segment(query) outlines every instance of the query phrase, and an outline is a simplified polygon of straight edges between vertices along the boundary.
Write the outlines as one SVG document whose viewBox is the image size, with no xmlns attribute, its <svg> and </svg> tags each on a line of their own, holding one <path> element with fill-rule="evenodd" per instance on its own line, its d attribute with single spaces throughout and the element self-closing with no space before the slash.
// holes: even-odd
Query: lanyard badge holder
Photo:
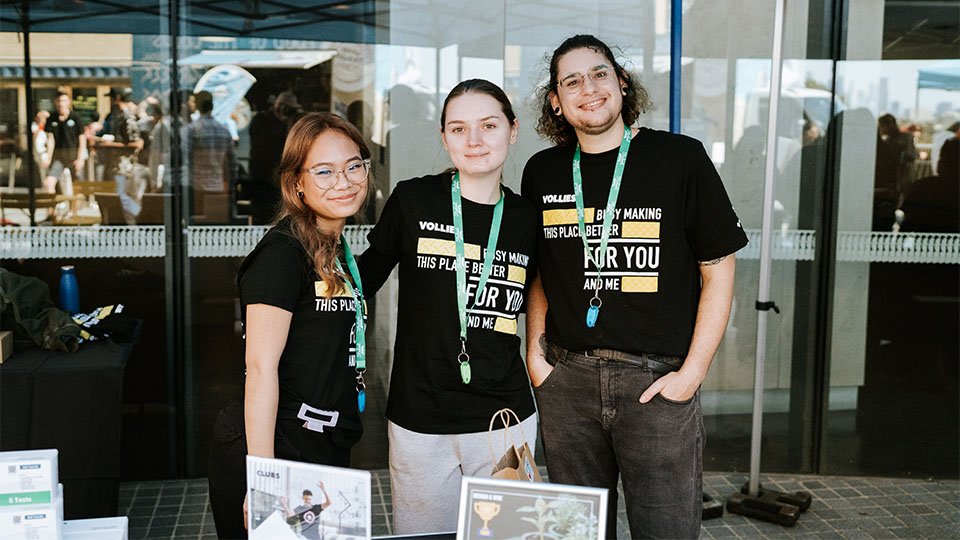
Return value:
<svg viewBox="0 0 960 540">
<path fill-rule="evenodd" d="M 487 281 L 492 269 L 500 227 L 502 219 L 504 196 L 501 189 L 499 200 L 495 205 L 482 268 L 474 299 L 474 305 L 468 310 L 466 306 L 467 300 L 465 249 L 463 231 L 462 202 L 460 184 L 459 171 L 453 177 L 451 188 L 452 205 L 456 251 L 456 274 L 458 311 L 460 331 L 461 350 L 457 358 L 460 368 L 461 378 L 464 384 L 469 384 L 472 376 L 471 367 L 469 363 L 469 355 L 466 351 L 467 327 L 468 313 L 476 307 L 477 300 L 484 290 Z"/>
<path fill-rule="evenodd" d="M 353 280 L 354 286 L 347 285 L 353 299 L 355 308 L 355 358 L 357 401 L 359 412 L 364 412 L 366 402 L 364 375 L 366 370 L 365 361 L 365 326 L 366 310 L 363 296 L 361 280 L 355 258 L 345 238 L 341 234 L 341 243 L 344 248 L 344 254 L 350 274 Z M 336 263 L 338 269 L 343 272 L 339 258 Z"/>
<path fill-rule="evenodd" d="M 602 226 L 599 260 L 595 259 L 589 247 L 585 230 L 584 204 L 582 189 L 582 179 L 580 167 L 580 144 L 576 148 L 572 168 L 574 189 L 577 211 L 579 233 L 587 256 L 597 269 L 597 278 L 594 296 L 590 299 L 586 317 L 586 325 L 590 328 L 594 327 L 598 318 L 602 300 L 598 297 L 601 285 L 601 273 L 606 261 L 606 251 L 610 233 L 612 220 L 615 210 L 625 164 L 631 140 L 631 129 L 626 125 L 620 146 L 608 198 Z"/>
</svg>

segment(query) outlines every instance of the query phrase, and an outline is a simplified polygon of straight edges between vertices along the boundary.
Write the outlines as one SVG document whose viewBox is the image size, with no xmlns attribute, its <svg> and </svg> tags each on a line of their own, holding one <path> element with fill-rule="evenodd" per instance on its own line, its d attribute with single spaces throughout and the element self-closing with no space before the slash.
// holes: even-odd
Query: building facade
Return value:
<svg viewBox="0 0 960 540">
<path fill-rule="evenodd" d="M 62 264 L 74 264 L 81 291 L 81 311 L 119 302 L 146 325 L 126 367 L 123 414 L 123 475 L 128 479 L 204 476 L 212 425 L 218 411 L 243 385 L 243 350 L 234 278 L 240 262 L 269 224 L 274 197 L 268 177 L 289 119 L 304 111 L 334 111 L 359 126 L 373 152 L 376 197 L 371 222 L 397 181 L 442 170 L 450 164 L 440 143 L 438 113 L 445 95 L 460 80 L 480 76 L 503 86 L 518 112 L 521 133 L 504 170 L 504 183 L 517 190 L 525 159 L 548 144 L 534 133 L 534 89 L 545 80 L 547 55 L 570 34 L 592 33 L 611 44 L 646 85 L 657 108 L 639 119 L 644 126 L 668 130 L 671 111 L 679 112 L 681 132 L 701 140 L 713 160 L 752 243 L 738 254 L 734 313 L 703 389 L 707 470 L 747 470 L 757 322 L 757 283 L 774 27 L 772 1 L 524 1 L 367 0 L 352 2 L 133 0 L 120 7 L 89 1 L 43 0 L 0 4 L 0 190 L 37 197 L 45 190 L 34 125 L 38 111 L 55 112 L 58 93 L 68 95 L 91 143 L 83 169 L 57 178 L 55 194 L 74 196 L 51 206 L 7 204 L 0 232 L 2 267 L 56 284 Z M 835 474 L 957 476 L 960 459 L 959 289 L 960 279 L 960 225 L 957 221 L 957 163 L 939 161 L 944 143 L 956 138 L 960 111 L 960 1 L 800 0 L 787 5 L 778 111 L 771 293 L 780 313 L 770 313 L 765 351 L 763 471 Z M 214 116 L 232 131 L 238 167 L 226 191 L 199 204 L 183 141 L 193 113 L 190 95 L 202 89 L 214 94 Z M 367 432 L 355 453 L 358 467 L 383 468 L 386 463 L 384 405 L 395 332 L 396 281 L 392 281 L 375 298 Z M 140 212 L 118 211 L 110 191 L 104 176 L 100 128 L 111 111 L 110 88 L 128 89 L 146 144 L 136 151 L 125 190 Z M 363 244 L 366 228 L 352 226 L 354 243 Z M 681 26 L 670 30 L 673 9 L 682 9 Z M 887 114 L 894 120 L 896 136 L 881 129 Z M 670 93 L 671 75 L 679 81 L 679 93 Z"/>
</svg>

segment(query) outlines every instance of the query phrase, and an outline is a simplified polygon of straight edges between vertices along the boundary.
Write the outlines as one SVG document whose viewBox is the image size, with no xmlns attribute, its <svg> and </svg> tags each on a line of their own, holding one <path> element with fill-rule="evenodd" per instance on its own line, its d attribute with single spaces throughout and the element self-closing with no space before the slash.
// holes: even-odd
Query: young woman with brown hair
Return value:
<svg viewBox="0 0 960 540">
<path fill-rule="evenodd" d="M 360 133 L 349 123 L 330 113 L 310 113 L 301 118 L 288 133 L 278 173 L 282 195 L 279 219 L 242 263 L 237 277 L 244 325 L 246 374 L 244 392 L 233 399 L 219 415 L 215 424 L 209 464 L 209 489 L 218 535 L 227 538 L 246 537 L 245 455 L 253 455 L 348 467 L 350 450 L 362 433 L 360 414 L 363 408 L 364 326 L 362 288 L 353 255 L 341 234 L 347 219 L 361 213 L 368 194 L 369 152 Z"/>
</svg>

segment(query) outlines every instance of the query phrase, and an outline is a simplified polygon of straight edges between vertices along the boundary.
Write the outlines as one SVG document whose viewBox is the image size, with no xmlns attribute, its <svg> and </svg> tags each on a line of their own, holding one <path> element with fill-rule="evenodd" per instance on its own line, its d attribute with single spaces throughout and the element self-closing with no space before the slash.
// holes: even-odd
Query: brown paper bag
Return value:
<svg viewBox="0 0 960 540">
<path fill-rule="evenodd" d="M 537 482 L 542 482 L 533 454 L 528 444 L 519 419 L 515 412 L 507 407 L 498 411 L 492 416 L 488 431 L 488 436 L 492 461 L 495 465 L 491 474 L 491 478 Z M 505 427 L 503 446 L 505 450 L 504 454 L 499 461 L 495 458 L 493 447 L 492 434 L 494 424 L 498 416 Z M 516 423 L 520 427 L 523 445 L 518 447 L 508 429 L 511 423 L 511 415 L 516 419 Z M 507 449 L 507 440 L 509 436 L 511 445 Z"/>
</svg>

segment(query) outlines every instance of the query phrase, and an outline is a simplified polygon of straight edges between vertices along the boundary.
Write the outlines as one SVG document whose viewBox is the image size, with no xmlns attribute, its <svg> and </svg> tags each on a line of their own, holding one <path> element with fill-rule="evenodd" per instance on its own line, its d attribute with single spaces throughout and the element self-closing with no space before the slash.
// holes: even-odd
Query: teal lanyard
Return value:
<svg viewBox="0 0 960 540">
<path fill-rule="evenodd" d="M 576 202 L 579 232 L 587 256 L 597 269 L 596 287 L 594 296 L 590 299 L 586 320 L 587 326 L 591 328 L 595 326 L 602 303 L 599 294 L 601 283 L 601 272 L 606 263 L 607 248 L 611 227 L 612 219 L 615 211 L 624 168 L 631 140 L 631 131 L 629 126 L 625 126 L 622 140 L 620 146 L 608 198 L 602 227 L 599 262 L 594 257 L 588 244 L 585 228 L 584 206 L 582 188 L 582 180 L 580 166 L 580 147 L 579 142 L 576 148 L 572 167 L 574 191 Z"/>
<path fill-rule="evenodd" d="M 345 237 L 341 234 L 341 239 L 347 264 L 354 286 L 346 285 L 349 290 L 354 301 L 355 309 L 355 339 L 356 387 L 358 394 L 358 408 L 360 412 L 364 412 L 366 399 L 365 392 L 364 374 L 366 370 L 365 361 L 365 308 L 361 280 L 356 261 L 354 256 Z M 342 272 L 344 271 L 338 258 L 336 264 L 338 269 Z"/>
<path fill-rule="evenodd" d="M 454 174 L 451 186 L 451 192 L 456 252 L 456 272 L 458 311 L 460 329 L 461 351 L 458 357 L 463 384 L 469 384 L 471 379 L 471 368 L 469 364 L 469 356 L 466 351 L 467 323 L 468 311 L 466 307 L 467 299 L 466 267 L 463 228 L 462 206 L 459 173 Z M 501 190 L 499 199 L 495 206 L 482 268 L 472 306 L 469 311 L 472 311 L 484 289 L 493 265 L 502 217 L 504 196 Z"/>
</svg>

